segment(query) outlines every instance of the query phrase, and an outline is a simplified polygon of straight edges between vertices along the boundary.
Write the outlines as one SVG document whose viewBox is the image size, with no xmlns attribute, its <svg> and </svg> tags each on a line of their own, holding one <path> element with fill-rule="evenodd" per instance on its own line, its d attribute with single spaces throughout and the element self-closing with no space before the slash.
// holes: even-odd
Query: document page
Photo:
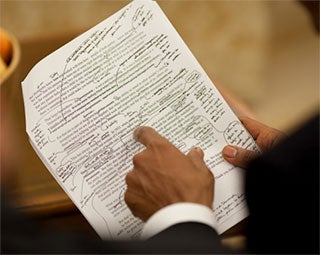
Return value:
<svg viewBox="0 0 320 255">
<path fill-rule="evenodd" d="M 22 83 L 26 117 L 26 129 L 33 147 L 48 169 L 100 236 L 104 239 L 125 239 L 138 238 L 144 223 L 133 216 L 124 201 L 124 193 L 126 189 L 125 176 L 133 168 L 132 156 L 142 150 L 143 146 L 133 140 L 133 130 L 140 125 L 151 126 L 186 154 L 193 146 L 199 146 L 204 150 L 206 163 L 214 174 L 216 182 L 215 188 L 214 209 L 219 226 L 217 230 L 220 234 L 248 215 L 243 188 L 243 170 L 226 163 L 222 157 L 221 150 L 227 143 L 258 151 L 254 141 L 231 110 L 155 1 L 147 0 L 135 0 L 109 18 L 89 30 L 40 61 L 30 72 Z"/>
</svg>

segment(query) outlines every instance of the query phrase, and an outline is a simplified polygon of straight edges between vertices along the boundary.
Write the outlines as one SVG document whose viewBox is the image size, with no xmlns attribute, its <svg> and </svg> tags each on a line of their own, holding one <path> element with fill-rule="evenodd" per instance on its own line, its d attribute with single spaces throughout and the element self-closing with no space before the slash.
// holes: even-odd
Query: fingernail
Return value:
<svg viewBox="0 0 320 255">
<path fill-rule="evenodd" d="M 223 150 L 223 154 L 227 157 L 231 158 L 235 158 L 237 154 L 237 151 L 234 147 L 230 146 L 226 146 Z"/>
</svg>

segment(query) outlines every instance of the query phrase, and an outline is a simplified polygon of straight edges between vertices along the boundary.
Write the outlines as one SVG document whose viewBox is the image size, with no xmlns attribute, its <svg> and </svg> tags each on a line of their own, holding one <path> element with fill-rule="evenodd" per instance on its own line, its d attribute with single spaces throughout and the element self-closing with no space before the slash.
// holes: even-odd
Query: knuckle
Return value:
<svg viewBox="0 0 320 255">
<path fill-rule="evenodd" d="M 212 171 L 208 170 L 210 169 L 206 167 L 206 169 L 205 174 L 207 178 L 211 180 L 214 179 L 214 175 L 213 175 Z"/>
<path fill-rule="evenodd" d="M 133 171 L 131 171 L 127 173 L 125 177 L 125 181 L 127 185 L 130 185 L 131 182 L 134 176 L 134 175 Z"/>
<path fill-rule="evenodd" d="M 134 166 L 139 166 L 141 163 L 143 156 L 142 152 L 139 153 L 134 155 L 132 159 L 132 161 Z"/>
<path fill-rule="evenodd" d="M 139 214 L 137 208 L 137 204 L 136 199 L 134 199 L 130 192 L 127 191 L 129 190 L 127 190 L 124 195 L 124 198 L 125 202 L 131 211 L 134 216 L 137 217 L 138 217 Z"/>
<path fill-rule="evenodd" d="M 210 185 L 214 184 L 215 181 L 214 174 L 212 173 L 213 172 L 208 169 L 210 168 L 206 168 L 206 171 L 204 171 L 203 176 L 204 180 L 206 181 L 207 185 Z"/>
<path fill-rule="evenodd" d="M 214 183 L 215 182 L 215 178 L 213 173 L 208 169 L 207 174 L 208 172 L 208 180 L 211 182 L 209 183 Z"/>
<path fill-rule="evenodd" d="M 171 144 L 166 140 L 162 139 L 158 140 L 160 139 L 156 140 L 153 140 L 150 145 L 152 145 L 149 147 L 153 150 L 154 154 L 160 156 L 163 152 L 167 152 L 172 149 Z"/>
<path fill-rule="evenodd" d="M 246 151 L 246 153 L 245 151 L 242 158 L 245 163 L 248 163 L 246 162 L 250 161 L 251 157 L 250 153 Z"/>
<path fill-rule="evenodd" d="M 136 204 L 136 199 L 134 198 L 135 196 L 127 189 L 124 194 L 124 199 L 125 203 L 129 206 L 128 207 L 132 209 L 133 208 L 135 208 Z"/>
<path fill-rule="evenodd" d="M 246 165 L 248 165 L 250 161 L 252 161 L 255 156 L 255 153 L 250 151 L 245 151 L 243 156 L 242 159 L 243 163 Z"/>
<path fill-rule="evenodd" d="M 127 189 L 124 194 L 124 199 L 127 205 L 130 206 L 131 202 L 130 198 L 130 194 L 128 190 L 129 189 Z"/>
</svg>

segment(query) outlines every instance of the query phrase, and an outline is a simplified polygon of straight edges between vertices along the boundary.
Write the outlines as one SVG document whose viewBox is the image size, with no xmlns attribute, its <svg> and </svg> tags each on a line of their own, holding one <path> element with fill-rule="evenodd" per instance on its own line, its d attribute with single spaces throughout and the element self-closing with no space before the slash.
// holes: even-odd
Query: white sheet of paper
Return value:
<svg viewBox="0 0 320 255">
<path fill-rule="evenodd" d="M 70 42 L 40 61 L 30 72 L 22 84 L 25 107 L 27 131 L 32 145 L 51 173 L 101 237 L 114 239 L 135 238 L 139 236 L 143 223 L 132 215 L 125 203 L 123 197 L 126 186 L 124 181 L 126 173 L 132 169 L 132 156 L 144 147 L 133 140 L 132 133 L 137 126 L 144 125 L 152 126 L 181 150 L 186 153 L 194 146 L 199 146 L 204 150 L 206 163 L 213 172 L 216 180 L 214 207 L 219 226 L 218 232 L 222 233 L 248 215 L 243 190 L 243 170 L 235 168 L 223 160 L 221 150 L 227 144 L 235 144 L 243 147 L 257 150 L 255 143 L 228 106 L 206 74 L 159 7 L 156 2 L 148 0 L 135 0 L 112 16 Z"/>
</svg>

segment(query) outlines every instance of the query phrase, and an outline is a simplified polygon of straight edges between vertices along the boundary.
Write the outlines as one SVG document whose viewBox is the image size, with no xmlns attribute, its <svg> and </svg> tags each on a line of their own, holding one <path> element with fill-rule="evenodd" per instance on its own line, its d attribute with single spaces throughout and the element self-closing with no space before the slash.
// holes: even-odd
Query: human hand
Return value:
<svg viewBox="0 0 320 255">
<path fill-rule="evenodd" d="M 264 151 L 271 149 L 273 147 L 280 141 L 286 137 L 286 135 L 280 131 L 276 129 L 267 126 L 255 120 L 245 117 L 239 119 L 240 120 L 255 140 L 259 147 Z M 229 145 L 223 148 L 222 154 L 226 161 L 236 166 L 244 168 L 248 165 L 250 161 L 251 161 L 259 155 L 259 153 L 250 150 L 246 150 L 242 148 L 233 145 Z"/>
<path fill-rule="evenodd" d="M 133 157 L 133 162 L 134 168 L 126 176 L 127 189 L 125 193 L 125 201 L 135 216 L 145 221 L 158 210 L 168 205 L 179 202 L 189 202 L 198 203 L 206 206 L 212 209 L 214 186 L 214 178 L 212 172 L 208 169 L 203 160 L 204 154 L 200 148 L 194 148 L 186 155 L 180 151 L 166 139 L 159 134 L 153 129 L 149 127 L 141 127 L 135 130 L 134 135 L 135 140 L 147 146 L 144 150 Z"/>
</svg>

